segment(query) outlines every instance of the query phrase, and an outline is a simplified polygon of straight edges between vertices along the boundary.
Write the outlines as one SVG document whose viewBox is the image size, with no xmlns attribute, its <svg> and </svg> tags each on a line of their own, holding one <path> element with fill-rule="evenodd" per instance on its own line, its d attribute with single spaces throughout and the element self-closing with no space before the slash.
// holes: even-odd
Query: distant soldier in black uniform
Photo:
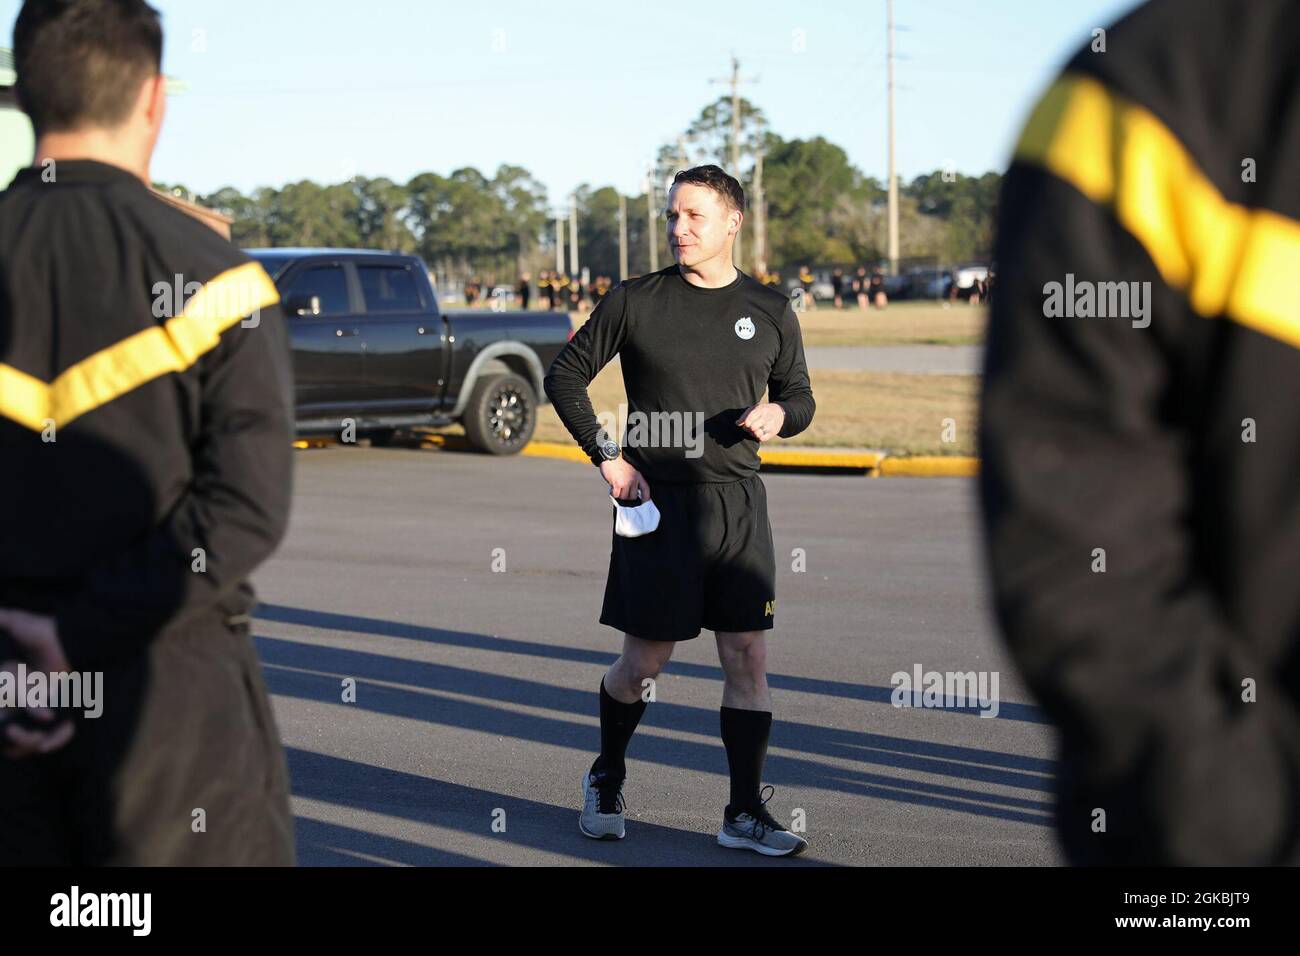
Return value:
<svg viewBox="0 0 1300 956">
<path fill-rule="evenodd" d="M 551 277 L 552 273 L 548 270 L 542 270 L 539 274 L 538 285 L 539 295 L 546 299 L 548 310 L 554 310 L 554 294 L 551 283 Z"/>
<path fill-rule="evenodd" d="M 798 277 L 798 281 L 803 293 L 804 301 L 804 308 L 812 310 L 815 306 L 815 297 L 813 293 L 813 287 L 815 279 L 814 274 L 810 271 L 809 266 L 805 265 L 800 268 Z"/>
<path fill-rule="evenodd" d="M 843 309 L 843 294 L 845 283 L 845 279 L 841 268 L 837 267 L 833 269 L 831 281 L 833 290 L 833 302 L 836 309 Z"/>
<path fill-rule="evenodd" d="M 31 712 L 0 711 L 0 865 L 199 864 L 292 864 L 294 856 L 286 764 L 249 630 L 255 598 L 246 580 L 284 535 L 291 491 L 292 385 L 287 339 L 274 285 L 263 270 L 207 226 L 162 202 L 149 188 L 149 164 L 163 118 L 162 34 L 157 12 L 141 0 L 26 0 L 13 31 L 17 92 L 36 132 L 36 165 L 20 171 L 0 200 L 0 635 L 10 646 L 0 665 L 17 658 L 35 671 L 83 674 L 83 688 L 103 676 L 100 714 L 76 705 L 45 720 Z"/>
<path fill-rule="evenodd" d="M 517 289 L 517 294 L 521 309 L 526 311 L 529 307 L 531 293 L 529 273 L 525 272 L 521 274 Z"/>
<path fill-rule="evenodd" d="M 887 303 L 887 296 L 885 292 L 883 279 L 879 272 L 874 272 L 870 279 L 867 290 L 867 296 L 870 303 L 874 307 L 882 309 L 886 307 Z"/>
<path fill-rule="evenodd" d="M 563 272 L 557 271 L 551 273 L 551 287 L 554 304 L 552 308 L 567 311 L 567 294 L 566 287 L 568 282 L 567 277 Z"/>
<path fill-rule="evenodd" d="M 869 302 L 869 288 L 870 282 L 865 266 L 859 266 L 856 271 L 853 281 L 853 289 L 859 309 L 867 310 Z"/>
</svg>

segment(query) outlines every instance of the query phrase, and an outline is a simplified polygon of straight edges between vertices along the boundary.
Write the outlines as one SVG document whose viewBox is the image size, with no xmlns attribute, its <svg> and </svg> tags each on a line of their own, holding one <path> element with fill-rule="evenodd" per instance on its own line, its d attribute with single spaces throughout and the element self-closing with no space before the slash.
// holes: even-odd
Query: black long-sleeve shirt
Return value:
<svg viewBox="0 0 1300 956">
<path fill-rule="evenodd" d="M 1076 862 L 1231 865 L 1300 862 L 1300 400 L 1300 138 L 1300 3 L 1260 0 L 1247 6 L 1211 0 L 1161 0 L 1143 6 L 1107 31 L 1107 52 L 1081 51 L 1033 111 L 1003 184 L 997 249 L 998 293 L 993 302 L 982 410 L 982 490 L 997 611 L 1015 660 L 1063 735 L 1058 823 L 1069 857 Z"/>
<path fill-rule="evenodd" d="M 628 402 L 621 438 L 626 459 L 652 483 L 730 482 L 758 473 L 758 441 L 735 424 L 747 408 L 760 401 L 764 390 L 786 413 L 779 437 L 795 436 L 810 424 L 815 410 L 797 317 L 787 297 L 741 272 L 728 286 L 708 290 L 689 284 L 676 265 L 620 284 L 610 291 L 551 366 L 543 384 L 564 425 L 595 464 L 602 461 L 597 447 L 602 429 L 587 392 L 588 384 L 615 355 L 619 355 Z M 620 417 L 618 409 L 601 410 L 614 422 Z"/>
<path fill-rule="evenodd" d="M 0 196 L 0 604 L 53 615 L 72 668 L 89 670 L 137 654 L 170 627 L 220 624 L 250 612 L 254 598 L 246 577 L 274 550 L 285 530 L 291 491 L 292 383 L 287 337 L 274 286 L 261 268 L 203 224 L 164 203 L 127 171 L 95 161 L 59 161 L 53 166 L 24 169 Z"/>
</svg>

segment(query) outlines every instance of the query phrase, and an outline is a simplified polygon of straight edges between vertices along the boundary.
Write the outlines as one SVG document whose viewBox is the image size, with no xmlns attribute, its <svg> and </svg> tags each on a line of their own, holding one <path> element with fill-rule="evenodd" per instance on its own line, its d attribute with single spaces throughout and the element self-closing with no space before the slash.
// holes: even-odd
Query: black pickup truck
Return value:
<svg viewBox="0 0 1300 956">
<path fill-rule="evenodd" d="M 291 339 L 295 374 L 297 429 L 302 436 L 339 435 L 351 420 L 354 434 L 384 445 L 403 427 L 461 423 L 474 447 L 493 454 L 515 454 L 531 439 L 539 401 L 544 401 L 543 374 L 570 337 L 571 325 L 565 313 L 506 311 L 441 312 L 424 263 L 415 256 L 359 250 L 270 248 L 244 250 L 264 267 L 278 288 Z"/>
</svg>

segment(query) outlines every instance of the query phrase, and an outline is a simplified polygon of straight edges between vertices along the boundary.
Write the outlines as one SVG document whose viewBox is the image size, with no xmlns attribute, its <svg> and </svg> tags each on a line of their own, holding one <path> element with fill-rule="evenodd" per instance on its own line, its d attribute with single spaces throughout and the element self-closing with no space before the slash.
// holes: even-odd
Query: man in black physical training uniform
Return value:
<svg viewBox="0 0 1300 956">
<path fill-rule="evenodd" d="M 775 560 L 757 451 L 760 442 L 799 434 L 815 414 L 798 321 L 789 299 L 732 266 L 732 247 L 744 217 L 744 194 L 738 182 L 715 165 L 678 172 L 668 196 L 666 233 L 677 264 L 614 287 L 552 365 L 544 383 L 558 413 L 620 502 L 601 621 L 624 632 L 623 651 L 600 686 L 601 753 L 582 781 L 584 807 L 579 824 L 588 837 L 624 837 L 622 789 L 626 746 L 647 705 L 642 692 L 670 658 L 675 642 L 695 638 L 703 627 L 714 631 L 724 675 L 721 730 L 731 776 L 731 792 L 718 842 L 771 855 L 796 854 L 808 845 L 773 819 L 759 790 L 772 718 L 765 664 L 765 632 L 774 626 Z M 615 355 L 620 355 L 629 413 L 623 449 L 600 425 L 586 391 L 590 382 Z M 654 507 L 660 517 L 656 528 L 633 538 L 622 533 L 626 511 L 638 514 L 627 522 L 643 532 L 654 523 L 643 514 Z"/>
</svg>

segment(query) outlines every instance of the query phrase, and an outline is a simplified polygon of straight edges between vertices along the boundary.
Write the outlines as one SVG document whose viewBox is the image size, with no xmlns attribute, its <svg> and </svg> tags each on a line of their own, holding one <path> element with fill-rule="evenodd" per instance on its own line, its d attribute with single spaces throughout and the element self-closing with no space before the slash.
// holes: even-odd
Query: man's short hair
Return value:
<svg viewBox="0 0 1300 956">
<path fill-rule="evenodd" d="M 693 184 L 707 187 L 717 192 L 727 207 L 743 213 L 745 209 L 745 198 L 743 189 L 737 179 L 728 174 L 717 165 L 704 165 L 680 171 L 674 177 L 673 186 L 682 183 Z"/>
<path fill-rule="evenodd" d="M 114 127 L 127 120 L 143 82 L 161 72 L 163 36 L 158 12 L 143 0 L 25 0 L 14 27 L 13 40 L 17 97 L 38 135 L 87 127 Z"/>
</svg>

